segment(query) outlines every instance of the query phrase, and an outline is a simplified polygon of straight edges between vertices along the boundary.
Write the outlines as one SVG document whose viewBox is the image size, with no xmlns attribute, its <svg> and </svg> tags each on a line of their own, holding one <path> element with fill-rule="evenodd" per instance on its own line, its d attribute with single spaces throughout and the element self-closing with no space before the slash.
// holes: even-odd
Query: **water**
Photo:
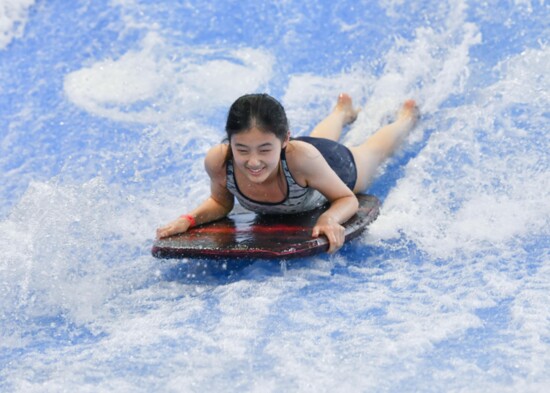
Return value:
<svg viewBox="0 0 550 393">
<path fill-rule="evenodd" d="M 0 390 L 8 392 L 81 391 L 389 391 L 544 392 L 550 384 L 550 257 L 549 253 L 550 189 L 549 167 L 550 9 L 545 0 L 485 1 L 337 1 L 231 2 L 115 0 L 79 1 L 3 0 L 0 4 L 0 234 Z M 370 191 L 383 200 L 382 212 L 367 234 L 337 254 L 290 261 L 211 264 L 152 259 L 150 249 L 155 227 L 192 207 L 209 191 L 201 162 L 208 147 L 222 139 L 227 106 L 242 93 L 267 90 L 285 103 L 295 136 L 305 134 L 330 110 L 340 90 L 349 92 L 364 111 L 345 136 L 345 143 L 357 143 L 393 117 L 399 103 L 412 96 L 419 102 L 423 117 L 403 148 L 383 169 Z"/>
</svg>

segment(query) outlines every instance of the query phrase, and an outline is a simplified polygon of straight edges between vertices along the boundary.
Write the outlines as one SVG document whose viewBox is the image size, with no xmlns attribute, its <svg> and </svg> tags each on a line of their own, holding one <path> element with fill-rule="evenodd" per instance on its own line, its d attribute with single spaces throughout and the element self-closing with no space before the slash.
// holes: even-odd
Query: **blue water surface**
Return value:
<svg viewBox="0 0 550 393">
<path fill-rule="evenodd" d="M 303 1 L 242 1 L 16 0 L 0 5 L 0 390 L 8 392 L 60 391 L 197 392 L 207 391 L 544 392 L 550 384 L 550 242 L 549 65 L 550 7 L 545 0 L 484 1 L 453 0 Z M 221 261 L 158 260 L 149 255 L 155 228 L 193 207 L 210 192 L 202 161 L 208 148 L 223 139 L 226 109 L 240 94 L 265 91 L 279 98 L 286 107 L 294 136 L 307 134 L 331 109 L 339 92 L 348 91 L 363 112 L 342 138 L 348 144 L 359 143 L 393 118 L 403 100 L 415 98 L 422 117 L 401 150 L 382 169 L 369 191 L 383 201 L 380 216 L 364 235 L 337 253 L 287 261 Z"/>
</svg>

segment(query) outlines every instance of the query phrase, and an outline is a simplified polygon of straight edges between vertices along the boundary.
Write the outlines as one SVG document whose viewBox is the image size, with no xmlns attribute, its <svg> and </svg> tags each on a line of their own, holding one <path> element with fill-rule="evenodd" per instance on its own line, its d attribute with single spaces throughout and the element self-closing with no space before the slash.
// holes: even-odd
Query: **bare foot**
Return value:
<svg viewBox="0 0 550 393">
<path fill-rule="evenodd" d="M 333 111 L 338 111 L 344 113 L 344 123 L 345 125 L 353 123 L 356 119 L 361 108 L 353 108 L 352 98 L 346 93 L 341 93 L 338 98 L 337 103 Z"/>
<path fill-rule="evenodd" d="M 410 100 L 405 101 L 402 107 L 398 113 L 398 121 L 403 121 L 410 122 L 411 126 L 415 124 L 419 117 L 419 111 L 418 107 L 416 103 L 413 99 L 408 99 Z"/>
</svg>

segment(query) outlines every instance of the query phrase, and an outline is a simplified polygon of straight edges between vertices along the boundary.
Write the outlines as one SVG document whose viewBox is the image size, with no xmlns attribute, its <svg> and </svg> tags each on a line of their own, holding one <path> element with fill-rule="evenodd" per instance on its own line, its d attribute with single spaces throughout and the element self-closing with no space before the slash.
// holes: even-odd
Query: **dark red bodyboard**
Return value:
<svg viewBox="0 0 550 393">
<path fill-rule="evenodd" d="M 152 250 L 152 256 L 159 258 L 169 258 L 180 259 L 184 258 L 217 259 L 235 258 L 284 259 L 308 256 L 328 250 L 328 240 L 323 236 L 316 238 L 311 237 L 312 228 L 320 215 L 326 210 L 327 206 L 304 213 L 292 215 L 260 215 L 249 211 L 236 209 L 225 218 L 211 223 L 194 227 L 184 233 L 155 241 Z M 346 242 L 358 236 L 378 216 L 380 203 L 376 197 L 371 195 L 358 195 L 359 203 L 359 211 L 344 224 L 345 230 Z"/>
</svg>

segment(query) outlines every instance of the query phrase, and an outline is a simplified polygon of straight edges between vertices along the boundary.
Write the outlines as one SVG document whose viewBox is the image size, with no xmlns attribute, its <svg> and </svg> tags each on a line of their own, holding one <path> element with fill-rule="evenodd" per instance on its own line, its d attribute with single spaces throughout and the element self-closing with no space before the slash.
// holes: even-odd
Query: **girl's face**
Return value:
<svg viewBox="0 0 550 393">
<path fill-rule="evenodd" d="M 234 164 L 242 174 L 246 176 L 248 180 L 254 183 L 263 183 L 272 176 L 276 176 L 279 164 L 281 151 L 288 143 L 288 135 L 283 144 L 273 133 L 267 132 L 263 132 L 254 126 L 249 130 L 235 134 L 231 137 L 231 145 Z"/>
</svg>

